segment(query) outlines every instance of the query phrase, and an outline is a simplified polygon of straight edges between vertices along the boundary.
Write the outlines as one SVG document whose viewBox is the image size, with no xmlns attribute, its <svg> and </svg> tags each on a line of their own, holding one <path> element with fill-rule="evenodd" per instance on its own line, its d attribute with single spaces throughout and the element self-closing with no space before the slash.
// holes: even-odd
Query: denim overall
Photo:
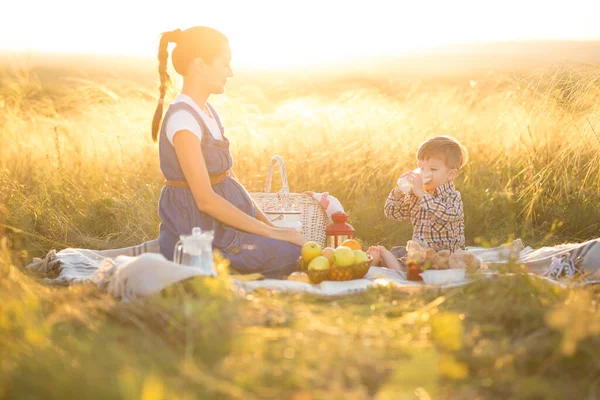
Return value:
<svg viewBox="0 0 600 400">
<path fill-rule="evenodd" d="M 160 253 L 169 260 L 172 260 L 175 245 L 181 235 L 190 235 L 193 227 L 214 231 L 213 247 L 221 252 L 224 257 L 230 260 L 230 268 L 240 273 L 245 274 L 258 272 L 268 277 L 274 278 L 289 274 L 296 269 L 295 263 L 300 255 L 301 248 L 294 244 L 241 231 L 222 223 L 198 208 L 189 187 L 163 186 L 159 202 L 160 232 L 159 237 Z M 217 114 L 211 105 L 207 103 L 223 135 L 223 140 L 215 139 L 197 111 L 186 102 L 172 103 L 164 116 L 159 138 L 159 148 L 160 168 L 167 181 L 187 181 L 178 162 L 174 146 L 169 142 L 166 133 L 166 122 L 173 112 L 184 110 L 190 113 L 201 126 L 202 134 L 201 146 L 204 159 L 209 175 L 219 175 L 230 169 L 234 165 L 229 148 L 230 143 L 224 134 L 224 130 Z M 212 185 L 212 190 L 251 217 L 256 217 L 256 210 L 246 190 L 233 177 L 229 176 L 220 182 Z"/>
</svg>

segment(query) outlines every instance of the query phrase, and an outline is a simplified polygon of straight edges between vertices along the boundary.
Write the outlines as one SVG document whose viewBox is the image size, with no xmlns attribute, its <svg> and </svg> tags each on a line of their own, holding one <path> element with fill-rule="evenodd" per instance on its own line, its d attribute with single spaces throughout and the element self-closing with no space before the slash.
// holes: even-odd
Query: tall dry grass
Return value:
<svg viewBox="0 0 600 400">
<path fill-rule="evenodd" d="M 599 229 L 600 145 L 599 67 L 592 65 L 561 64 L 536 70 L 492 72 L 459 76 L 382 74 L 372 71 L 339 73 L 243 74 L 231 81 L 226 94 L 212 99 L 221 113 L 233 145 L 235 165 L 243 182 L 252 191 L 263 190 L 267 165 L 273 154 L 280 154 L 285 160 L 292 191 L 327 191 L 342 200 L 360 239 L 367 243 L 402 244 L 410 237 L 411 226 L 384 219 L 382 206 L 396 176 L 415 165 L 415 150 L 420 142 L 433 135 L 446 134 L 456 136 L 470 150 L 470 161 L 456 182 L 465 202 L 467 243 L 501 243 L 517 235 L 533 246 L 568 241 L 582 241 L 596 236 Z M 1 200 L 5 207 L 15 249 L 41 253 L 50 247 L 76 246 L 109 247 L 133 244 L 156 236 L 158 223 L 156 208 L 162 179 L 158 166 L 157 147 L 150 141 L 149 122 L 155 105 L 154 74 L 149 65 L 139 64 L 96 67 L 22 61 L 2 66 L 0 93 L 0 134 Z"/>
</svg>

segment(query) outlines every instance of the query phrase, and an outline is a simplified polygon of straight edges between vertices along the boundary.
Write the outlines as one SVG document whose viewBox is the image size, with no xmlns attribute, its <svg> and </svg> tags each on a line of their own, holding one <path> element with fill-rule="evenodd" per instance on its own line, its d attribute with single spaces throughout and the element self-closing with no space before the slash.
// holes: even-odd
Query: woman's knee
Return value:
<svg viewBox="0 0 600 400">
<path fill-rule="evenodd" d="M 276 277 L 288 274 L 294 271 L 297 260 L 302 250 L 299 246 L 286 242 L 254 235 L 245 234 L 242 243 L 233 251 L 229 250 L 224 252 L 224 256 L 229 259 L 231 268 L 240 273 L 250 273 L 259 272 L 266 276 L 272 277 Z"/>
</svg>

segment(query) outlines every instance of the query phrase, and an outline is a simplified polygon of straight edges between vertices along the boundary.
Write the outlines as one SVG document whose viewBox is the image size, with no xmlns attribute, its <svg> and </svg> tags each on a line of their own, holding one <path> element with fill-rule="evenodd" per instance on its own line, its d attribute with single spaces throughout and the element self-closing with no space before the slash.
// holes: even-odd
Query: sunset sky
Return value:
<svg viewBox="0 0 600 400">
<path fill-rule="evenodd" d="M 157 35 L 162 31 L 198 25 L 208 25 L 219 29 L 230 38 L 236 64 L 258 66 L 293 65 L 334 61 L 345 57 L 398 54 L 408 51 L 453 43 L 476 42 L 502 40 L 567 39 L 581 40 L 600 39 L 600 0 L 509 0 L 497 1 L 463 0 L 444 1 L 440 0 L 371 0 L 367 1 L 305 0 L 296 2 L 263 0 L 168 1 L 106 0 L 99 2 L 84 2 L 68 0 L 40 1 L 3 1 L 0 29 L 0 50 L 11 50 L 104 53 L 127 55 L 154 55 L 158 44 Z"/>
</svg>

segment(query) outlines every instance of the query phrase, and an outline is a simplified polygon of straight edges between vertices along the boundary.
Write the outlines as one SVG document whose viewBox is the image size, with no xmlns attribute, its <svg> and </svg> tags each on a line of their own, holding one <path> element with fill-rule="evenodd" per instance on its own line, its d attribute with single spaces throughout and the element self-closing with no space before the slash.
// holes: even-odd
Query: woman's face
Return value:
<svg viewBox="0 0 600 400">
<path fill-rule="evenodd" d="M 233 77 L 233 73 L 230 65 L 231 61 L 231 51 L 228 45 L 210 62 L 202 62 L 203 80 L 212 94 L 222 94 L 225 90 L 225 86 L 228 78 Z"/>
</svg>

